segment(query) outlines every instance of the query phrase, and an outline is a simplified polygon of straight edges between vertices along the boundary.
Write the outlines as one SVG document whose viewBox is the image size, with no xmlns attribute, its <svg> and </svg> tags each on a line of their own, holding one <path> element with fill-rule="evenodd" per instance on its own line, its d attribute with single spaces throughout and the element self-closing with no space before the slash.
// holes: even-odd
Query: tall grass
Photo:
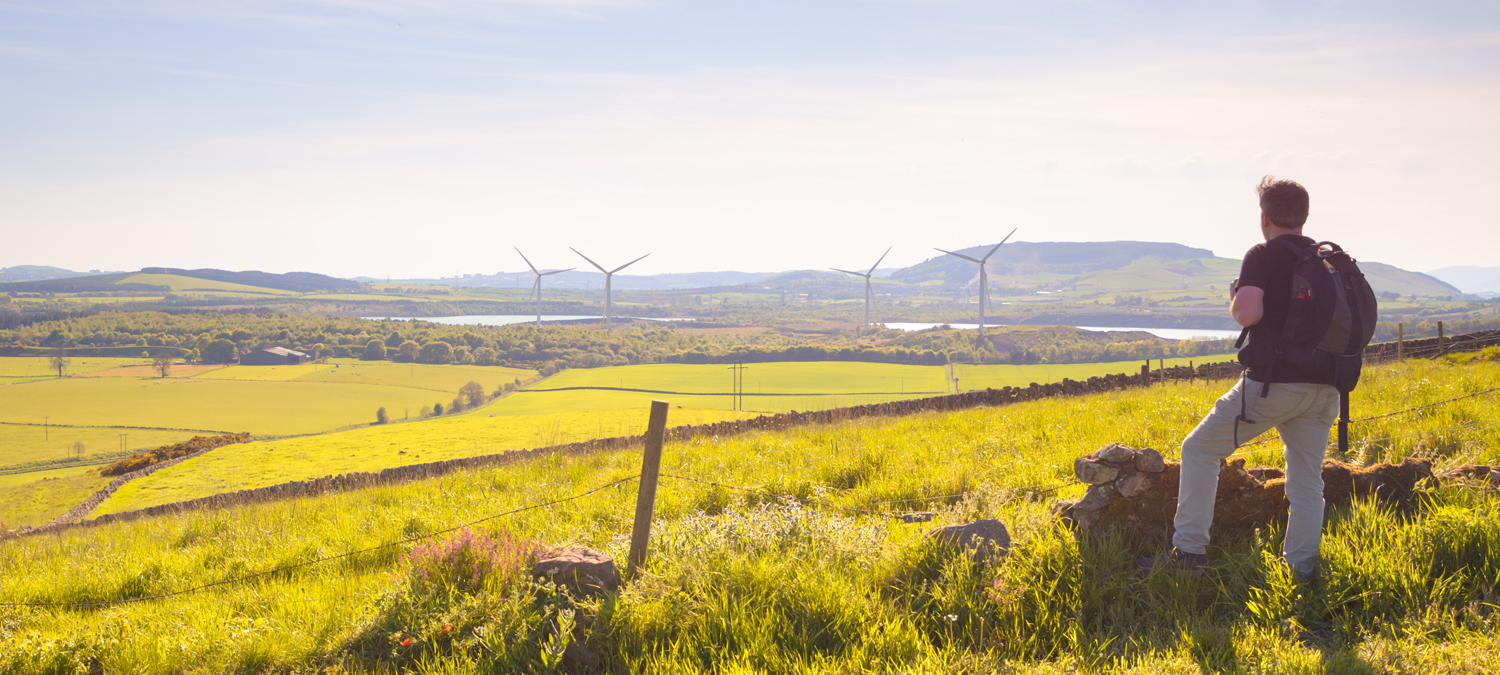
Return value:
<svg viewBox="0 0 1500 675">
<path fill-rule="evenodd" d="M 1173 453 L 1191 426 L 1224 387 L 1175 386 L 948 414 L 874 420 L 668 445 L 663 472 L 765 489 L 775 498 L 663 478 L 651 556 L 640 577 L 619 592 L 586 599 L 524 573 L 529 558 L 521 554 L 486 554 L 492 562 L 478 582 L 416 583 L 443 555 L 419 555 L 414 565 L 411 545 L 396 546 L 185 596 L 101 608 L 0 608 L 0 672 L 1486 672 L 1499 668 L 1500 503 L 1493 490 L 1458 484 L 1427 492 L 1408 510 L 1360 504 L 1333 514 L 1323 540 L 1324 566 L 1318 583 L 1298 584 L 1279 566 L 1280 531 L 1223 543 L 1210 551 L 1210 572 L 1200 578 L 1134 571 L 1133 558 L 1159 550 L 1166 543 L 1079 536 L 1059 527 L 1044 501 L 1015 488 L 1068 478 L 1067 462 L 1107 441 L 1120 440 Z M 85 601 L 144 597 L 423 535 L 514 507 L 583 491 L 639 471 L 635 452 L 571 458 L 462 473 L 415 484 L 75 530 L 0 544 L 0 600 Z M 579 544 L 625 558 L 635 487 L 627 484 L 547 509 L 472 527 L 470 537 L 554 546 Z M 1470 423 L 1493 417 L 1494 401 L 1480 396 L 1434 410 L 1356 426 L 1356 435 L 1385 456 L 1432 455 L 1440 462 L 1495 461 L 1497 431 Z M 1409 363 L 1374 371 L 1358 393 L 1356 415 L 1377 414 L 1500 385 L 1500 365 Z M 931 544 L 928 526 L 811 507 L 962 494 L 908 506 L 938 511 L 937 525 L 982 517 L 1002 518 L 1012 528 L 1015 544 L 1006 557 L 974 559 Z M 436 536 L 430 551 L 451 551 L 468 545 L 453 535 Z"/>
</svg>

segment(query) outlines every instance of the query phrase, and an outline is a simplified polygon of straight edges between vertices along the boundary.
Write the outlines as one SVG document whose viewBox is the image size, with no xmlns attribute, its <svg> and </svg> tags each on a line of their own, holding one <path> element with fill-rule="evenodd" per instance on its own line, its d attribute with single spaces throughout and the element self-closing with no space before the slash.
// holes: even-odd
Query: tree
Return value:
<svg viewBox="0 0 1500 675">
<path fill-rule="evenodd" d="M 431 417 L 433 414 L 433 409 L 429 406 L 423 406 L 419 412 L 419 417 L 424 418 Z"/>
<path fill-rule="evenodd" d="M 393 331 L 391 335 L 387 337 L 384 343 L 386 347 L 394 349 L 402 345 L 405 339 L 398 331 Z"/>
<path fill-rule="evenodd" d="M 80 458 L 85 454 L 87 449 L 85 444 L 81 441 L 75 441 L 72 447 L 72 451 L 75 458 Z"/>
<path fill-rule="evenodd" d="M 235 343 L 227 339 L 220 338 L 210 342 L 201 352 L 203 360 L 210 363 L 228 363 L 236 357 L 237 351 Z"/>
<path fill-rule="evenodd" d="M 395 360 L 401 362 L 412 362 L 416 361 L 420 347 L 415 341 L 407 340 L 400 343 L 396 353 Z"/>
<path fill-rule="evenodd" d="M 376 413 L 376 424 L 387 424 L 389 420 L 387 412 L 385 407 L 380 407 Z"/>
<path fill-rule="evenodd" d="M 71 365 L 71 361 L 67 356 L 66 348 L 60 346 L 53 349 L 50 356 L 49 363 L 50 368 L 57 371 L 59 378 L 63 377 L 65 370 Z"/>
<path fill-rule="evenodd" d="M 472 363 L 473 359 L 470 353 L 470 348 L 460 344 L 452 349 L 453 354 L 452 357 L 454 363 L 463 364 L 467 364 Z"/>
<path fill-rule="evenodd" d="M 441 416 L 445 410 L 440 402 L 433 405 L 433 416 Z"/>
<path fill-rule="evenodd" d="M 168 376 L 175 360 L 175 356 L 168 352 L 162 352 L 153 357 L 152 369 L 160 374 L 160 377 L 164 378 Z"/>
<path fill-rule="evenodd" d="M 497 360 L 497 355 L 495 351 L 489 347 L 480 347 L 473 352 L 473 362 L 478 365 L 494 365 Z"/>
<path fill-rule="evenodd" d="M 453 349 L 451 345 L 446 342 L 440 341 L 433 341 L 422 346 L 419 354 L 418 361 L 431 364 L 443 364 L 452 363 L 454 359 Z"/>
<path fill-rule="evenodd" d="M 455 414 L 465 409 L 464 398 L 456 396 L 452 401 L 448 409 L 449 414 Z"/>
<path fill-rule="evenodd" d="M 476 382 L 471 381 L 461 387 L 458 392 L 459 400 L 463 401 L 469 407 L 476 407 L 485 402 L 485 392 L 483 386 Z"/>
<path fill-rule="evenodd" d="M 370 340 L 366 346 L 362 356 L 363 360 L 384 360 L 386 357 L 386 346 L 381 340 Z"/>
</svg>

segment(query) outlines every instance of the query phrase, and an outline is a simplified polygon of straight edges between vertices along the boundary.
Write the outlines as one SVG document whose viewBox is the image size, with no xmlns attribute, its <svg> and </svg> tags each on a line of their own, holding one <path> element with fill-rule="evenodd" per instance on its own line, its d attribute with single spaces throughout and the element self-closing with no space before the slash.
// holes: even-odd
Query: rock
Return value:
<svg viewBox="0 0 1500 675">
<path fill-rule="evenodd" d="M 1149 448 L 1145 448 L 1137 451 L 1134 461 L 1135 467 L 1140 471 L 1152 473 L 1159 473 L 1163 471 L 1165 467 L 1165 461 L 1161 454 L 1156 450 Z"/>
<path fill-rule="evenodd" d="M 1136 473 L 1119 480 L 1114 487 L 1122 497 L 1129 498 L 1137 496 L 1146 490 L 1148 483 L 1145 473 Z"/>
<path fill-rule="evenodd" d="M 901 517 L 904 523 L 912 523 L 931 522 L 935 514 L 934 512 L 916 512 L 904 514 Z"/>
<path fill-rule="evenodd" d="M 1248 474 L 1263 482 L 1268 481 L 1272 479 L 1285 477 L 1285 472 L 1281 469 L 1273 467 L 1256 467 L 1247 470 Z"/>
<path fill-rule="evenodd" d="M 1093 485 L 1088 488 L 1083 498 L 1074 505 L 1075 510 L 1086 511 L 1095 511 L 1107 505 L 1112 499 L 1118 495 L 1117 491 L 1109 485 Z"/>
<path fill-rule="evenodd" d="M 1091 485 L 1106 483 L 1114 480 L 1119 474 L 1119 468 L 1095 461 L 1086 456 L 1076 459 L 1074 464 L 1075 474 L 1080 481 Z"/>
<path fill-rule="evenodd" d="M 962 550 L 974 549 L 976 558 L 989 554 L 1003 554 L 1008 551 L 1010 544 L 1010 537 L 1007 529 L 1001 521 L 992 518 L 959 525 L 948 526 L 936 529 L 928 533 L 928 537 L 946 546 Z"/>
<path fill-rule="evenodd" d="M 532 569 L 532 576 L 541 579 L 549 579 L 559 585 L 568 585 L 583 594 L 591 594 L 607 590 L 616 590 L 621 584 L 621 578 L 612 558 L 598 552 L 587 549 L 575 548 L 561 550 L 537 562 Z"/>
<path fill-rule="evenodd" d="M 1137 455 L 1137 451 L 1129 446 L 1118 443 L 1109 443 L 1095 452 L 1093 456 L 1100 461 L 1115 463 L 1124 463 L 1132 461 Z"/>
</svg>

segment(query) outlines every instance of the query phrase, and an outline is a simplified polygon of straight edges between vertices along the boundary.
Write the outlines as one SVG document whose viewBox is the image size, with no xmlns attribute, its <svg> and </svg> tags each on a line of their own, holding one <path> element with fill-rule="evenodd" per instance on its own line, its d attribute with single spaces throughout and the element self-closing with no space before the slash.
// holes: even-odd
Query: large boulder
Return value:
<svg viewBox="0 0 1500 675">
<path fill-rule="evenodd" d="M 549 580 L 559 585 L 567 585 L 584 595 L 618 589 L 621 584 L 621 578 L 612 558 L 598 552 L 581 548 L 571 548 L 557 551 L 537 561 L 532 568 L 532 575 L 539 579 Z"/>
<path fill-rule="evenodd" d="M 1059 502 L 1055 509 L 1061 517 L 1080 531 L 1117 530 L 1154 542 L 1163 542 L 1171 536 L 1180 476 L 1180 463 L 1162 460 L 1154 449 L 1137 450 L 1128 461 L 1112 462 L 1101 458 L 1105 456 L 1125 458 L 1112 445 L 1079 459 L 1074 468 L 1081 477 L 1087 470 L 1091 477 L 1107 475 L 1112 468 L 1115 474 L 1109 481 L 1091 482 L 1082 499 Z M 1246 469 L 1242 457 L 1221 462 L 1212 537 L 1243 538 L 1272 523 L 1285 523 L 1288 509 L 1283 470 L 1269 467 Z M 1385 503 L 1404 503 L 1422 481 L 1433 477 L 1428 460 L 1407 459 L 1400 465 L 1386 464 L 1364 467 L 1329 461 L 1323 464 L 1324 496 L 1328 507 L 1348 505 L 1354 498 L 1373 498 Z M 1475 467 L 1462 471 L 1465 476 L 1488 477 L 1489 467 Z M 1100 468 L 1078 471 L 1085 463 Z"/>
<path fill-rule="evenodd" d="M 927 536 L 944 546 L 963 551 L 972 550 L 975 558 L 1006 553 L 1010 546 L 1011 540 L 1006 527 L 1000 520 L 986 519 L 963 524 L 942 527 L 931 531 Z"/>
</svg>

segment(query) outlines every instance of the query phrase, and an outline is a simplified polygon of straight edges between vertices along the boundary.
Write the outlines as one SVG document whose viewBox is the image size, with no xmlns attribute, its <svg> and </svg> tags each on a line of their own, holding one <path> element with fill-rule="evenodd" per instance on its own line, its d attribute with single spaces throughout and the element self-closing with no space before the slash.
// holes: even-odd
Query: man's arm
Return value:
<svg viewBox="0 0 1500 675">
<path fill-rule="evenodd" d="M 1264 289 L 1254 286 L 1240 286 L 1233 292 L 1230 310 L 1232 316 L 1237 323 L 1244 327 L 1250 327 L 1259 322 L 1263 316 L 1264 310 Z"/>
</svg>

